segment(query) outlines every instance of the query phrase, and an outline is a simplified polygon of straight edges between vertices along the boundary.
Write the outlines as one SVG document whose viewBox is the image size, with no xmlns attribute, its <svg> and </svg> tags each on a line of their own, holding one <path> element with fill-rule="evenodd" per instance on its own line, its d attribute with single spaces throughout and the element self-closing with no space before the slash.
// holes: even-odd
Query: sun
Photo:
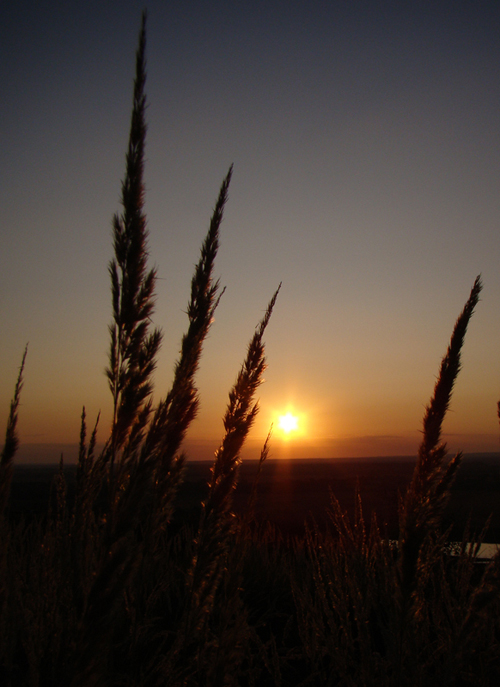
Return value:
<svg viewBox="0 0 500 687">
<path fill-rule="evenodd" d="M 298 430 L 298 418 L 289 412 L 284 415 L 281 415 L 278 422 L 279 428 L 282 429 L 285 434 L 288 435 L 292 432 Z"/>
</svg>

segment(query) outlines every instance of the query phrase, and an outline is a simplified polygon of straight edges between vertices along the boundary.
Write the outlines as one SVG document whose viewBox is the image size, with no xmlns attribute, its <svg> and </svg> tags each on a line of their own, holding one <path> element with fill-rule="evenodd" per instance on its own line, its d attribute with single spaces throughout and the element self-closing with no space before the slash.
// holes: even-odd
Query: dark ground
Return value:
<svg viewBox="0 0 500 687">
<path fill-rule="evenodd" d="M 303 530 L 304 520 L 313 518 L 321 527 L 326 521 L 325 511 L 328 507 L 330 489 L 339 501 L 340 505 L 352 518 L 357 485 L 360 491 L 365 519 L 370 522 L 372 512 L 376 511 L 379 527 L 385 536 L 397 539 L 397 521 L 398 494 L 403 494 L 411 478 L 415 462 L 407 458 L 375 458 L 369 459 L 303 460 L 270 460 L 264 464 L 258 490 L 256 513 L 258 519 L 267 519 L 277 525 L 284 534 L 300 534 Z M 468 518 L 471 517 L 472 531 L 480 531 L 491 513 L 492 521 L 485 541 L 500 542 L 500 454 L 479 454 L 465 458 L 454 486 L 446 515 L 446 522 L 453 525 L 452 539 L 460 540 Z M 53 478 L 57 471 L 57 466 L 15 466 L 10 507 L 13 516 L 45 513 Z M 200 502 L 206 494 L 206 484 L 210 469 L 210 462 L 190 462 L 188 466 L 184 482 L 179 495 L 176 519 L 197 521 Z M 239 484 L 235 494 L 235 510 L 241 512 L 245 509 L 257 469 L 257 463 L 249 460 L 241 466 Z M 75 475 L 75 466 L 69 466 L 65 469 L 70 495 Z"/>
</svg>

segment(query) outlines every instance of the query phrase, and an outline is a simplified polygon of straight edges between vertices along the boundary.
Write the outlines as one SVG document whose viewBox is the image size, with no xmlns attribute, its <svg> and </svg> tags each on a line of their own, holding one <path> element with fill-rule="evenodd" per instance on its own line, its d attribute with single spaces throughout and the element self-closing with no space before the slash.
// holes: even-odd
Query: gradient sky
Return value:
<svg viewBox="0 0 500 687">
<path fill-rule="evenodd" d="M 248 445 L 255 453 L 279 414 L 290 410 L 299 416 L 302 435 L 284 442 L 276 429 L 271 450 L 272 456 L 360 456 L 416 453 L 422 418 L 455 322 L 477 274 L 483 274 L 484 291 L 464 344 L 463 365 L 444 430 L 451 447 L 468 451 L 500 449 L 496 404 L 500 395 L 500 4 L 497 0 L 464 2 L 281 1 L 26 1 L 0 6 L 0 66 L 2 89 L 0 116 L 0 313 L 0 410 L 5 420 L 24 346 L 29 343 L 19 427 L 22 443 L 77 443 L 82 404 L 86 406 L 90 424 L 101 409 L 101 442 L 109 433 L 111 398 L 105 377 L 111 309 L 107 266 L 111 256 L 111 217 L 118 208 L 130 116 L 134 60 L 142 7 L 148 7 L 148 124 L 146 179 L 151 264 L 158 267 L 156 322 L 165 334 L 156 377 L 156 398 L 167 393 L 185 325 L 190 281 L 221 181 L 231 163 L 235 163 L 216 271 L 226 289 L 205 349 L 198 379 L 202 405 L 187 442 L 193 457 L 208 457 L 222 435 L 221 415 L 253 331 L 280 280 L 283 286 L 266 335 L 268 370 L 259 394 L 261 411 Z"/>
</svg>

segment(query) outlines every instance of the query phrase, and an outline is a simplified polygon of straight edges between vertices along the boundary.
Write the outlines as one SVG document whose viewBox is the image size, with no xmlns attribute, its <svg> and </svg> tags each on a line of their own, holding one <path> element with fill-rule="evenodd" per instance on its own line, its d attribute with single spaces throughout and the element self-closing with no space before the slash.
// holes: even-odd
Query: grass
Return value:
<svg viewBox="0 0 500 687">
<path fill-rule="evenodd" d="M 146 124 L 145 19 L 143 15 L 137 54 L 131 126 L 122 193 L 122 213 L 113 219 L 114 257 L 110 264 L 112 307 L 108 377 L 114 411 L 109 441 L 97 454 L 98 417 L 88 437 L 86 411 L 82 412 L 75 498 L 68 500 L 63 460 L 45 518 L 27 521 L 10 518 L 8 504 L 13 462 L 18 444 L 17 421 L 26 352 L 17 378 L 0 465 L 0 677 L 4 686 L 175 685 L 218 687 L 222 685 L 498 685 L 500 678 L 500 556 L 481 568 L 475 562 L 483 534 L 475 538 L 466 531 L 457 557 L 449 557 L 442 514 L 462 456 L 448 457 L 440 432 L 459 370 L 464 337 L 482 287 L 479 277 L 457 321 L 423 423 L 423 436 L 413 477 L 401 500 L 399 543 L 391 543 L 380 532 L 375 515 L 370 523 L 364 521 L 361 496 L 351 522 L 332 494 L 327 530 L 310 525 L 304 537 L 285 539 L 275 527 L 255 520 L 254 509 L 260 469 L 268 454 L 270 436 L 265 444 L 246 512 L 237 517 L 232 510 L 232 494 L 237 483 L 241 449 L 259 409 L 254 398 L 265 368 L 264 334 L 280 289 L 274 295 L 250 342 L 244 363 L 230 392 L 220 446 L 215 455 L 199 524 L 171 525 L 186 458 L 182 450 L 184 436 L 198 409 L 196 375 L 204 342 L 222 293 L 213 272 L 233 168 L 223 180 L 192 282 L 187 327 L 170 392 L 154 406 L 152 378 L 163 334 L 151 325 L 155 299 L 155 271 L 147 268 L 147 237 L 143 177 Z"/>
</svg>

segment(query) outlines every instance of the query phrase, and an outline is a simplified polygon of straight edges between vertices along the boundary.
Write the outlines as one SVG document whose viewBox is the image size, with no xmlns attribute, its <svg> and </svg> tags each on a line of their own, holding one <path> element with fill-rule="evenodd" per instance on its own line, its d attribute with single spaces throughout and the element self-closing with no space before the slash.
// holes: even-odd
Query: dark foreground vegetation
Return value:
<svg viewBox="0 0 500 687">
<path fill-rule="evenodd" d="M 399 495 L 404 493 L 411 479 L 415 464 L 415 458 L 409 457 L 326 459 L 275 460 L 271 457 L 262 465 L 254 512 L 256 521 L 260 523 L 268 521 L 277 528 L 284 537 L 304 536 L 306 525 L 314 523 L 323 531 L 330 522 L 328 511 L 332 491 L 343 510 L 352 519 L 354 515 L 357 490 L 362 496 L 362 506 L 365 519 L 370 520 L 372 511 L 376 513 L 380 530 L 384 537 L 397 541 L 399 530 L 398 503 Z M 466 455 L 450 491 L 450 496 L 443 518 L 444 528 L 450 528 L 449 539 L 460 542 L 467 526 L 474 532 L 481 532 L 486 521 L 490 518 L 486 539 L 491 543 L 500 543 L 500 453 Z M 11 519 L 43 517 L 46 513 L 54 480 L 58 472 L 57 464 L 14 465 L 9 511 Z M 202 503 L 207 496 L 211 462 L 188 460 L 186 464 L 182 482 L 177 493 L 170 522 L 173 528 L 190 521 L 193 526 L 198 525 Z M 256 460 L 245 460 L 239 467 L 238 482 L 233 494 L 233 511 L 239 515 L 244 514 L 259 466 Z M 68 502 L 71 508 L 75 495 L 77 466 L 72 464 L 64 466 Z"/>
<path fill-rule="evenodd" d="M 498 685 L 500 681 L 500 556 L 483 566 L 476 565 L 477 545 L 485 533 L 466 531 L 454 557 L 450 555 L 445 515 L 451 488 L 461 464 L 461 454 L 449 458 L 440 432 L 460 365 L 460 350 L 482 286 L 478 277 L 455 326 L 423 424 L 422 441 L 410 480 L 399 502 L 397 542 L 390 541 L 374 516 L 364 520 L 361 498 L 349 518 L 333 494 L 328 509 L 328 529 L 310 524 L 300 537 L 284 538 L 277 529 L 255 519 L 259 474 L 269 452 L 266 441 L 245 506 L 234 513 L 233 493 L 238 481 L 240 451 L 258 410 L 254 398 L 265 367 L 263 336 L 276 300 L 276 292 L 248 347 L 247 355 L 230 394 L 224 421 L 225 434 L 216 453 L 198 517 L 184 519 L 174 512 L 186 465 L 181 443 L 198 407 L 195 373 L 221 291 L 212 278 L 221 222 L 232 170 L 223 182 L 191 286 L 187 328 L 170 392 L 153 407 L 152 378 L 163 334 L 151 326 L 156 272 L 147 269 L 147 238 L 142 180 L 145 136 L 145 29 L 143 20 L 137 57 L 132 120 L 122 193 L 123 212 L 113 220 L 114 258 L 110 265 L 113 316 L 107 374 L 113 402 L 113 423 L 104 450 L 96 452 L 97 422 L 89 437 L 83 411 L 79 457 L 71 499 L 62 460 L 49 509 L 43 517 L 23 521 L 9 511 L 9 495 L 18 440 L 16 428 L 24 365 L 23 360 L 10 411 L 0 469 L 0 680 L 3 685 L 57 686 L 120 685 L 427 685 Z"/>
</svg>

